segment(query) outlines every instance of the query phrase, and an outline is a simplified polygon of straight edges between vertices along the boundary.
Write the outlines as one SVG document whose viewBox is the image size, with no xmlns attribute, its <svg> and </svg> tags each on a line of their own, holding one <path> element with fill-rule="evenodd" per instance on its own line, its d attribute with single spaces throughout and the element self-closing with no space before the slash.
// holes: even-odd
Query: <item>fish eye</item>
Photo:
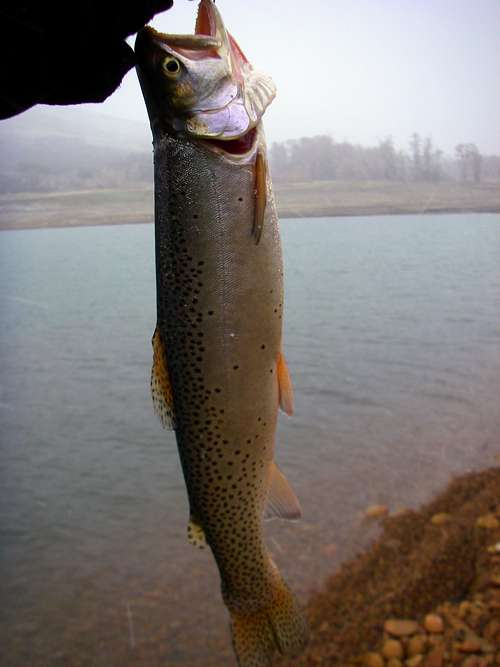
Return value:
<svg viewBox="0 0 500 667">
<path fill-rule="evenodd" d="M 181 69 L 180 62 L 176 58 L 172 57 L 174 56 L 166 55 L 162 62 L 162 68 L 163 72 L 167 77 L 172 78 L 176 78 L 180 73 Z"/>
</svg>

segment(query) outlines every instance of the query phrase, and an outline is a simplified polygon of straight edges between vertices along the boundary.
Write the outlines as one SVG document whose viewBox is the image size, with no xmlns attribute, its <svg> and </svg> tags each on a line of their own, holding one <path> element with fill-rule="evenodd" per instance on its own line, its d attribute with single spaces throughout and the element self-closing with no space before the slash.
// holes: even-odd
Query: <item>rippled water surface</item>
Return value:
<svg viewBox="0 0 500 667">
<path fill-rule="evenodd" d="M 11 667 L 81 665 L 97 667 L 233 665 L 225 611 L 220 598 L 217 573 L 209 553 L 195 551 L 186 541 L 187 502 L 173 435 L 162 430 L 152 411 L 148 388 L 155 314 L 153 229 L 150 225 L 9 232 L 0 234 L 0 369 L 1 471 L 0 486 L 2 663 Z M 299 524 L 269 523 L 269 545 L 282 571 L 303 599 L 343 560 L 359 550 L 375 533 L 360 517 L 367 504 L 385 502 L 394 510 L 424 502 L 456 474 L 490 465 L 500 446 L 500 215 L 467 215 L 288 220 L 282 223 L 286 272 L 285 349 L 295 384 L 296 416 L 279 418 L 278 458 L 302 502 L 305 517 Z"/>
</svg>

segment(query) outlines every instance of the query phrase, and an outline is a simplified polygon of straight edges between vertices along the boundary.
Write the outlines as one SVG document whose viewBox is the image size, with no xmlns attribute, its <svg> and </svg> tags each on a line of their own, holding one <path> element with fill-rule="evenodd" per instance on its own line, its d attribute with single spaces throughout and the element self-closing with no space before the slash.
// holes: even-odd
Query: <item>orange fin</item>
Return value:
<svg viewBox="0 0 500 667">
<path fill-rule="evenodd" d="M 165 428 L 174 428 L 173 401 L 173 397 L 171 385 L 168 372 L 166 352 L 165 347 L 162 341 L 158 326 L 157 325 L 152 339 L 153 351 L 153 362 L 151 374 L 151 390 L 154 410 L 160 419 Z"/>
<path fill-rule="evenodd" d="M 280 353 L 277 364 L 277 372 L 279 388 L 279 400 L 280 408 L 289 416 L 293 415 L 294 407 L 293 386 L 284 355 Z"/>
<path fill-rule="evenodd" d="M 239 610 L 231 610 L 231 630 L 234 650 L 240 667 L 269 667 L 273 657 L 276 653 L 290 657 L 296 656 L 303 651 L 308 641 L 309 632 L 307 623 L 293 595 L 284 581 L 280 578 L 273 587 L 272 601 L 268 606 L 257 611 L 246 613 Z"/>
<path fill-rule="evenodd" d="M 255 243 L 258 244 L 261 238 L 264 222 L 264 218 L 267 201 L 267 168 L 264 153 L 260 150 L 258 150 L 255 163 L 255 203 L 252 233 L 255 239 Z"/>
<path fill-rule="evenodd" d="M 274 461 L 271 465 L 268 498 L 268 503 L 265 514 L 265 518 L 268 519 L 276 517 L 293 520 L 301 518 L 301 508 L 299 502 L 288 481 L 277 465 Z"/>
</svg>

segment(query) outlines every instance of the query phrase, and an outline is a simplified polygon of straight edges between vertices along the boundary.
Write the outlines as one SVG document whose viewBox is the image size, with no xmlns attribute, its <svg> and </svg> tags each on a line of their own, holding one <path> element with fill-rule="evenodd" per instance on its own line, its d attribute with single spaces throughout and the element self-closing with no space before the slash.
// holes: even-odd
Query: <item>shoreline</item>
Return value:
<svg viewBox="0 0 500 667">
<path fill-rule="evenodd" d="M 318 181 L 303 183 L 287 183 L 277 182 L 274 187 L 279 217 L 283 219 L 304 218 L 391 215 L 463 213 L 500 213 L 500 185 L 496 183 L 464 184 L 452 183 L 407 183 Z M 153 190 L 148 185 L 136 188 L 120 189 L 84 190 L 63 192 L 2 194 L 0 198 L 0 230 L 34 229 L 129 224 L 147 224 L 153 222 Z"/>
<path fill-rule="evenodd" d="M 311 641 L 305 652 L 294 661 L 294 667 L 310 667 L 314 665 L 360 667 L 442 667 L 450 666 L 485 667 L 500 665 L 500 485 L 500 465 L 481 471 L 468 473 L 453 480 L 443 492 L 417 510 L 407 510 L 382 520 L 382 535 L 366 551 L 341 566 L 309 600 L 306 609 L 311 628 Z M 438 628 L 428 627 L 428 614 L 439 617 Z M 284 667 L 288 662 L 278 660 L 277 665 Z"/>
</svg>

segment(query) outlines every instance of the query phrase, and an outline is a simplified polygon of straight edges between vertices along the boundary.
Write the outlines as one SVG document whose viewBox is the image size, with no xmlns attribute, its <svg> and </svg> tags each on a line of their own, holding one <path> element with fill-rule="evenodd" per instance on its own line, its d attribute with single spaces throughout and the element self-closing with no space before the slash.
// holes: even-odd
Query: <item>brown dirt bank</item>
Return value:
<svg viewBox="0 0 500 667">
<path fill-rule="evenodd" d="M 500 212 L 500 188 L 498 183 L 463 184 L 459 183 L 412 183 L 367 181 L 363 182 L 329 181 L 318 181 L 302 183 L 274 183 L 279 213 L 281 218 L 404 214 L 444 213 L 459 212 Z"/>
<path fill-rule="evenodd" d="M 405 664 L 409 667 L 440 667 L 444 665 L 463 665 L 467 667 L 483 667 L 500 664 L 500 552 L 494 550 L 500 539 L 500 466 L 478 473 L 471 473 L 454 480 L 442 494 L 418 511 L 408 511 L 384 520 L 382 535 L 368 551 L 342 566 L 337 574 L 327 581 L 323 591 L 313 594 L 307 607 L 312 633 L 310 645 L 304 654 L 293 662 L 294 667 L 317 665 L 365 665 L 369 667 L 398 667 Z M 386 619 L 411 619 L 417 622 L 408 636 L 391 638 L 397 642 L 386 648 L 391 635 L 383 630 Z M 425 633 L 424 615 L 435 610 L 445 624 L 442 632 Z M 390 662 L 391 648 L 395 654 Z"/>
<path fill-rule="evenodd" d="M 407 183 L 373 182 L 318 181 L 303 183 L 275 183 L 275 191 L 280 218 L 433 213 L 462 212 L 500 212 L 500 188 L 498 183 L 463 184 L 455 183 Z M 151 223 L 153 219 L 153 192 L 151 187 L 143 185 L 133 189 L 109 189 L 66 192 L 0 194 L 0 230 L 141 223 Z"/>
</svg>

